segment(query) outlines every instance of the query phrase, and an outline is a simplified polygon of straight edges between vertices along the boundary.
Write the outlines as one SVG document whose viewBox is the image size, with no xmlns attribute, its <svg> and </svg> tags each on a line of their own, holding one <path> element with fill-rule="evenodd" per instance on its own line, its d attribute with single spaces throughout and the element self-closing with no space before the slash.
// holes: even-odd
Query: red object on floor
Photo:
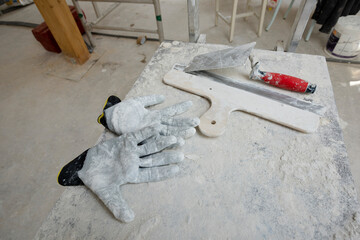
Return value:
<svg viewBox="0 0 360 240">
<path fill-rule="evenodd" d="M 50 30 L 45 22 L 44 22 L 42 23 L 32 30 L 32 32 L 34 36 L 42 45 L 45 49 L 51 52 L 61 53 L 61 50 L 53 36 Z M 82 34 L 86 33 L 81 23 L 81 21 L 78 15 L 74 6 L 69 6 L 71 12 L 79 29 L 81 34 Z M 84 17 L 86 18 L 85 13 L 82 11 Z"/>
</svg>

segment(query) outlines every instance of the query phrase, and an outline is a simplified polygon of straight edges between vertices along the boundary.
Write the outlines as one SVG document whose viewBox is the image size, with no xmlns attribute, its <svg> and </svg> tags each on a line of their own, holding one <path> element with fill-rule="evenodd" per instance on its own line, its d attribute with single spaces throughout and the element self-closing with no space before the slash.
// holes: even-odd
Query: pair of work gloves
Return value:
<svg viewBox="0 0 360 240">
<path fill-rule="evenodd" d="M 85 185 L 93 191 L 103 202 L 116 218 L 124 222 L 129 222 L 133 220 L 135 215 L 121 194 L 120 186 L 129 183 L 141 183 L 159 181 L 175 176 L 179 169 L 176 164 L 184 159 L 183 153 L 174 149 L 185 144 L 184 139 L 191 137 L 196 133 L 195 127 L 201 122 L 198 118 L 174 118 L 185 112 L 193 105 L 191 101 L 179 103 L 160 110 L 150 110 L 146 108 L 161 103 L 166 99 L 161 95 L 150 95 L 152 96 L 137 97 L 122 101 L 113 95 L 109 97 L 104 107 L 103 114 L 99 116 L 98 121 L 108 129 L 119 136 L 101 143 L 87 150 L 65 166 L 60 172 L 58 178 L 59 184 L 66 186 Z"/>
</svg>

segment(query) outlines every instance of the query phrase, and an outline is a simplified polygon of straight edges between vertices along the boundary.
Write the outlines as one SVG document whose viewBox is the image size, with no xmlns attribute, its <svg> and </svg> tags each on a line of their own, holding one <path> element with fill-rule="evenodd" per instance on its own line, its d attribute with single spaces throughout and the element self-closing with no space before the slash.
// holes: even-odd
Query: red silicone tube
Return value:
<svg viewBox="0 0 360 240">
<path fill-rule="evenodd" d="M 311 84 L 304 80 L 299 78 L 279 73 L 265 72 L 262 73 L 266 74 L 261 77 L 261 78 L 264 82 L 280 88 L 292 91 L 301 92 L 305 92 L 314 93 L 316 88 L 316 84 Z"/>
</svg>

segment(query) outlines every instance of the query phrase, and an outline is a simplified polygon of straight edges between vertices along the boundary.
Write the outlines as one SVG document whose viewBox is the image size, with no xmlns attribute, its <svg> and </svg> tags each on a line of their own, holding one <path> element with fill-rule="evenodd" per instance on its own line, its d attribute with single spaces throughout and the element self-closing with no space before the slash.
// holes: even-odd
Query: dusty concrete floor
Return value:
<svg viewBox="0 0 360 240">
<path fill-rule="evenodd" d="M 64 189 L 57 184 L 56 177 L 59 170 L 63 165 L 94 144 L 103 129 L 95 121 L 107 96 L 113 94 L 124 97 L 144 67 L 143 59 L 149 60 L 160 43 L 148 41 L 145 45 L 137 46 L 134 40 L 128 39 L 96 36 L 97 47 L 90 63 L 84 67 L 72 67 L 59 55 L 46 52 L 34 38 L 29 28 L 0 26 L 0 126 L 0 156 L 0 233 L 2 239 L 31 239 Z M 350 81 L 360 81 L 360 66 L 334 63 L 328 65 L 343 129 L 345 141 L 348 150 L 351 167 L 358 192 L 360 192 L 360 162 L 359 158 L 360 128 L 358 123 L 360 119 L 360 85 L 351 85 Z M 286 21 L 280 19 L 290 1 L 285 2 L 270 32 L 265 32 L 261 38 L 256 36 L 257 19 L 251 18 L 246 22 L 237 20 L 234 42 L 230 45 L 236 45 L 257 40 L 257 48 L 272 50 L 278 40 L 286 40 L 296 11 L 295 5 Z M 171 1 L 162 0 L 161 5 L 166 39 L 187 41 L 187 26 L 186 1 L 181 0 Z M 214 28 L 214 1 L 200 0 L 200 17 L 201 33 L 207 34 L 207 43 L 229 44 L 227 40 L 228 28 L 223 22 Z M 137 26 L 155 26 L 153 19 L 153 8 L 146 6 L 125 4 L 112 14 L 113 18 L 104 22 L 119 22 L 126 27 L 133 23 Z M 323 48 L 329 36 L 319 33 L 316 28 L 309 43 L 301 41 L 297 52 L 302 53 L 324 55 Z M 42 19 L 35 6 L 32 5 L 1 16 L 0 20 L 14 20 L 41 23 Z M 89 19 L 93 17 L 90 5 L 82 4 Z M 229 11 L 231 1 L 227 0 L 222 4 L 224 11 Z M 269 22 L 272 12 L 267 12 L 265 24 Z M 67 79 L 69 75 L 75 76 L 75 80 Z"/>
</svg>

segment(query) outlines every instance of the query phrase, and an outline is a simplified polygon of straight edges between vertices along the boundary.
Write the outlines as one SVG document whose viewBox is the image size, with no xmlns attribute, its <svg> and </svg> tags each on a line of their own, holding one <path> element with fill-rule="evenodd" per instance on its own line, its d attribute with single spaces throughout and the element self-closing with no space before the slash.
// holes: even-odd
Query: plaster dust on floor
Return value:
<svg viewBox="0 0 360 240">
<path fill-rule="evenodd" d="M 1 154 L 0 179 L 2 183 L 0 190 L 0 231 L 2 239 L 32 239 L 52 208 L 65 189 L 57 184 L 56 177 L 60 168 L 83 151 L 95 143 L 103 129 L 95 120 L 101 112 L 104 102 L 109 95 L 113 94 L 123 98 L 131 88 L 146 64 L 142 63 L 143 53 L 149 61 L 159 45 L 157 42 L 147 41 L 143 46 L 137 46 L 134 40 L 130 39 L 95 36 L 97 48 L 105 51 L 99 61 L 93 65 L 80 81 L 68 81 L 60 77 L 48 76 L 43 68 L 43 63 L 52 62 L 62 65 L 53 53 L 47 53 L 34 38 L 28 28 L 0 26 L 0 82 L 1 129 L 0 150 Z M 283 0 L 277 17 L 271 29 L 258 38 L 256 34 L 258 22 L 257 18 L 249 18 L 247 22 L 240 20 L 236 22 L 234 42 L 228 43 L 228 26 L 221 21 L 218 27 L 214 27 L 214 1 L 200 0 L 200 32 L 207 34 L 207 43 L 222 44 L 234 46 L 254 41 L 258 42 L 255 48 L 272 50 L 279 39 L 286 40 L 296 14 L 298 0 L 294 4 L 286 21 L 281 19 L 291 0 Z M 359 86 L 349 86 L 349 81 L 358 81 L 360 76 L 357 65 L 328 63 L 329 69 L 342 126 L 351 168 L 358 192 L 360 192 L 360 163 L 359 159 L 360 131 L 359 123 L 360 101 Z M 187 24 L 186 1 L 180 0 L 166 1 L 160 0 L 163 18 L 165 38 L 187 42 Z M 152 24 L 153 13 L 134 4 L 125 5 L 111 13 L 118 18 L 105 20 L 116 24 L 120 21 L 128 27 L 132 24 L 138 27 L 143 25 L 142 19 Z M 318 31 L 319 25 L 316 25 L 309 42 L 300 41 L 297 52 L 302 53 L 322 55 L 328 36 Z M 0 20 L 9 21 L 26 21 L 40 24 L 43 20 L 34 4 L 0 16 Z M 144 228 L 134 230 L 139 238 L 151 232 L 162 222 L 158 218 L 144 222 Z M 89 19 L 95 16 L 91 3 L 79 3 Z M 195 163 L 201 160 L 201 154 L 192 152 L 187 155 L 187 160 Z M 284 170 L 290 172 L 288 156 L 285 152 L 284 161 L 279 158 Z M 224 0 L 220 6 L 230 13 L 232 1 Z M 264 24 L 269 23 L 273 12 L 266 11 Z M 193 216 L 188 216 L 187 220 L 190 226 L 197 219 Z M 203 182 L 205 177 L 196 174 L 194 181 Z M 239 1 L 240 9 L 244 9 L 245 1 Z M 327 176 L 336 179 L 336 175 L 332 172 Z M 100 8 L 104 9 L 109 5 L 100 3 Z M 325 162 L 313 161 L 323 167 Z M 293 178 L 283 178 L 288 181 L 297 181 Z M 272 162 L 268 166 L 281 167 Z M 260 1 L 253 1 L 255 6 L 259 6 Z M 300 166 L 305 169 L 309 161 Z M 127 235 L 131 240 L 136 234 Z M 349 232 L 353 221 L 349 220 Z M 322 120 L 322 125 L 331 120 Z M 115 67 L 106 63 L 119 64 Z M 330 151 L 323 148 L 321 152 Z M 198 96 L 196 101 L 202 101 Z M 335 203 L 334 209 L 339 208 Z"/>
</svg>

